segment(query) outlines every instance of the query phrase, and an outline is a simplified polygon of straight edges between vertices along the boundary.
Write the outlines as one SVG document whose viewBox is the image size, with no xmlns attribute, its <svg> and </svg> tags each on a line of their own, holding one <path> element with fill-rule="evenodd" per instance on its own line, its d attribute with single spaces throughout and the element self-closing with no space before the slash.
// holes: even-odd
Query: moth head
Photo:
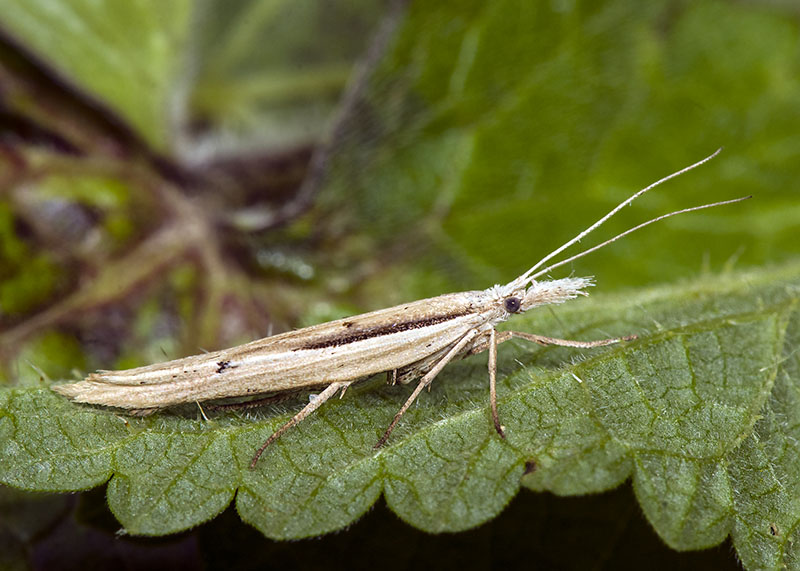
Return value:
<svg viewBox="0 0 800 571">
<path fill-rule="evenodd" d="M 507 292 L 503 299 L 503 309 L 510 314 L 521 313 L 538 306 L 550 304 L 559 304 L 582 295 L 588 295 L 585 289 L 594 285 L 592 278 L 587 277 L 583 278 L 566 278 L 555 280 L 532 281 L 528 287 Z"/>
<path fill-rule="evenodd" d="M 503 307 L 506 312 L 510 314 L 520 313 L 522 309 L 522 302 L 524 298 L 517 295 L 509 295 L 503 299 Z"/>
</svg>

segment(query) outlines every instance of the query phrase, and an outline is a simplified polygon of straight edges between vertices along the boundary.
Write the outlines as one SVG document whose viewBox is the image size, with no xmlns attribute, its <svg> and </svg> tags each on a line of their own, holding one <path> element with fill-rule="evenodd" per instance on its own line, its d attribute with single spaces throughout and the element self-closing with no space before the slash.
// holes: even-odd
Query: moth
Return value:
<svg viewBox="0 0 800 571">
<path fill-rule="evenodd" d="M 515 331 L 496 331 L 496 325 L 539 306 L 561 303 L 587 294 L 586 289 L 594 284 L 591 277 L 570 277 L 546 281 L 539 278 L 646 226 L 675 215 L 737 202 L 747 197 L 682 209 L 653 218 L 568 258 L 542 268 L 550 260 L 594 231 L 628 204 L 655 187 L 709 161 L 721 150 L 664 178 L 630 196 L 589 227 L 553 251 L 513 281 L 481 290 L 452 293 L 275 335 L 231 348 L 122 371 L 99 370 L 80 382 L 55 386 L 53 390 L 77 402 L 120 408 L 134 414 L 145 414 L 175 405 L 236 397 L 279 396 L 300 391 L 323 390 L 272 435 L 255 453 L 250 466 L 254 468 L 264 450 L 290 428 L 305 419 L 339 391 L 343 394 L 355 381 L 386 371 L 394 384 L 420 379 L 374 448 L 384 445 L 403 414 L 450 361 L 488 350 L 488 361 L 491 417 L 497 434 L 506 436 L 498 417 L 496 389 L 497 345 L 515 337 L 543 345 L 592 348 L 634 339 L 635 335 L 584 342 Z"/>
</svg>

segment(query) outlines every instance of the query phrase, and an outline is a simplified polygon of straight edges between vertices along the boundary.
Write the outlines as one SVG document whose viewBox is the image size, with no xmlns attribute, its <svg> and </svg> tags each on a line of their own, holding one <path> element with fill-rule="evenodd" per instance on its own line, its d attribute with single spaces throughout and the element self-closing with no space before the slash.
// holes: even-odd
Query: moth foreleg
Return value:
<svg viewBox="0 0 800 571">
<path fill-rule="evenodd" d="M 294 426 L 314 412 L 340 389 L 346 390 L 354 381 L 348 381 L 344 382 L 333 382 L 313 399 L 300 411 L 291 419 L 272 434 L 256 452 L 250 464 L 250 469 L 254 468 L 264 450 L 290 428 Z"/>
<path fill-rule="evenodd" d="M 496 431 L 501 437 L 505 438 L 504 429 L 500 423 L 497 408 L 496 378 L 497 372 L 497 345 L 514 337 L 520 338 L 543 345 L 555 345 L 582 348 L 588 348 L 604 346 L 624 341 L 629 341 L 635 339 L 635 335 L 591 341 L 587 342 L 561 339 L 537 335 L 524 332 L 510 331 L 497 332 L 494 328 L 489 331 L 488 339 L 479 339 L 469 350 L 468 354 L 477 354 L 488 349 L 489 353 L 488 363 L 490 387 L 490 399 L 492 420 Z"/>
<path fill-rule="evenodd" d="M 519 338 L 534 342 L 543 346 L 552 345 L 580 348 L 591 348 L 609 345 L 625 341 L 630 341 L 636 339 L 636 335 L 590 341 L 580 341 L 556 338 L 537 335 L 525 332 L 513 331 L 502 331 L 496 333 L 496 344 L 500 344 L 512 338 Z M 472 346 L 467 354 L 472 355 L 488 350 L 491 344 L 490 339 L 481 339 Z"/>
<path fill-rule="evenodd" d="M 497 374 L 497 332 L 493 327 L 489 334 L 489 351 L 488 366 L 490 386 L 490 400 L 492 419 L 497 433 L 503 438 L 505 438 L 504 430 L 499 420 L 497 405 L 496 376 Z"/>
<path fill-rule="evenodd" d="M 470 343 L 479 332 L 478 330 L 474 329 L 469 331 L 424 375 L 420 380 L 416 388 L 395 416 L 383 435 L 373 448 L 378 449 L 385 444 L 394 428 L 402 416 L 413 403 L 419 395 L 433 380 L 444 367 Z"/>
<path fill-rule="evenodd" d="M 590 341 L 580 341 L 563 339 L 543 336 L 517 331 L 504 331 L 499 334 L 497 343 L 501 343 L 511 338 L 519 338 L 534 342 L 541 345 L 554 345 L 579 348 L 591 348 L 609 345 L 625 341 L 630 341 L 636 339 L 636 335 Z"/>
</svg>

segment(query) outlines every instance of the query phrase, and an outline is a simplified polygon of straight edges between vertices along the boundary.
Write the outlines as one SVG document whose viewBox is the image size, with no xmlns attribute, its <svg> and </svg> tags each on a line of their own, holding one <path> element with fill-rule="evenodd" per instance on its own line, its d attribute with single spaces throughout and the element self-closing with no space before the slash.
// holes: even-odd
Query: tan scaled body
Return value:
<svg viewBox="0 0 800 571">
<path fill-rule="evenodd" d="M 517 336 L 537 343 L 581 347 L 596 347 L 634 338 L 629 337 L 583 342 L 551 338 L 522 332 L 496 332 L 495 327 L 513 315 L 547 304 L 557 304 L 587 293 L 585 289 L 593 284 L 590 278 L 569 278 L 537 281 L 538 277 L 659 220 L 682 213 L 740 201 L 748 197 L 675 211 L 647 221 L 581 253 L 537 271 L 546 262 L 593 231 L 626 205 L 652 188 L 713 158 L 718 152 L 637 192 L 577 236 L 548 255 L 514 281 L 482 290 L 447 294 L 276 335 L 231 348 L 122 371 L 100 371 L 77 383 L 55 386 L 54 390 L 78 402 L 122 408 L 140 414 L 179 404 L 234 397 L 280 394 L 325 387 L 323 391 L 269 438 L 255 454 L 251 466 L 255 465 L 263 450 L 288 429 L 305 418 L 330 398 L 358 380 L 382 372 L 389 372 L 394 380 L 405 383 L 421 378 L 417 386 L 376 445 L 383 446 L 400 417 L 450 360 L 489 350 L 490 396 L 493 422 L 498 433 L 503 436 L 496 405 L 496 346 L 506 340 Z"/>
<path fill-rule="evenodd" d="M 141 410 L 214 399 L 294 390 L 352 380 L 389 370 L 401 370 L 445 349 L 474 328 L 482 331 L 506 318 L 490 293 L 480 291 L 445 295 L 326 323 L 261 339 L 236 347 L 123 371 L 102 371 L 92 374 L 84 382 L 56 387 L 57 391 L 81 402 Z"/>
</svg>

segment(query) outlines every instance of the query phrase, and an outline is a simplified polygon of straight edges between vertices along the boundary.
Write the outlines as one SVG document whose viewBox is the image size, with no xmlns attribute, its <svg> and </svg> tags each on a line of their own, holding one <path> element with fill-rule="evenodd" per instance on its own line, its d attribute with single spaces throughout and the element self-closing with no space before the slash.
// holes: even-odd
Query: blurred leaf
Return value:
<svg viewBox="0 0 800 571">
<path fill-rule="evenodd" d="M 338 223 L 354 233 L 367 233 L 384 244 L 402 241 L 409 273 L 423 266 L 425 274 L 434 274 L 433 286 L 423 282 L 408 295 L 418 298 L 442 292 L 441 273 L 450 274 L 444 290 L 483 287 L 486 279 L 504 281 L 570 238 L 635 190 L 724 146 L 723 155 L 707 167 L 675 181 L 620 213 L 602 234 L 607 235 L 672 209 L 753 193 L 755 203 L 674 219 L 574 264 L 578 274 L 593 273 L 605 288 L 670 280 L 727 264 L 758 263 L 797 255 L 796 225 L 800 212 L 794 189 L 799 165 L 788 158 L 798 155 L 800 61 L 792 56 L 800 43 L 796 13 L 747 3 L 723 2 L 561 2 L 546 4 L 503 1 L 412 4 L 349 109 L 348 119 L 335 142 L 319 203 L 321 217 L 341 213 Z"/>
<path fill-rule="evenodd" d="M 9 209 L 0 204 L 0 269 L 0 312 L 5 315 L 23 314 L 51 296 L 56 269 L 47 253 L 33 253 L 27 245 L 15 235 L 12 215 Z"/>
<path fill-rule="evenodd" d="M 113 2 L 99 3 L 87 0 L 72 0 L 54 3 L 44 0 L 3 0 L 2 23 L 31 48 L 54 65 L 63 74 L 115 108 L 152 144 L 162 149 L 170 139 L 168 111 L 174 99 L 186 45 L 192 3 L 188 0 L 161 2 L 154 0 L 121 3 Z"/>
<path fill-rule="evenodd" d="M 197 46 L 197 68 L 194 79 L 195 87 L 189 102 L 196 136 L 217 152 L 242 150 L 258 145 L 270 147 L 303 144 L 318 140 L 325 132 L 342 90 L 350 75 L 353 55 L 361 52 L 364 43 L 383 7 L 379 1 L 361 0 L 335 4 L 305 0 L 253 0 L 221 1 L 205 2 L 198 15 Z M 220 132 L 203 132 L 208 125 L 215 126 Z"/>
</svg>

